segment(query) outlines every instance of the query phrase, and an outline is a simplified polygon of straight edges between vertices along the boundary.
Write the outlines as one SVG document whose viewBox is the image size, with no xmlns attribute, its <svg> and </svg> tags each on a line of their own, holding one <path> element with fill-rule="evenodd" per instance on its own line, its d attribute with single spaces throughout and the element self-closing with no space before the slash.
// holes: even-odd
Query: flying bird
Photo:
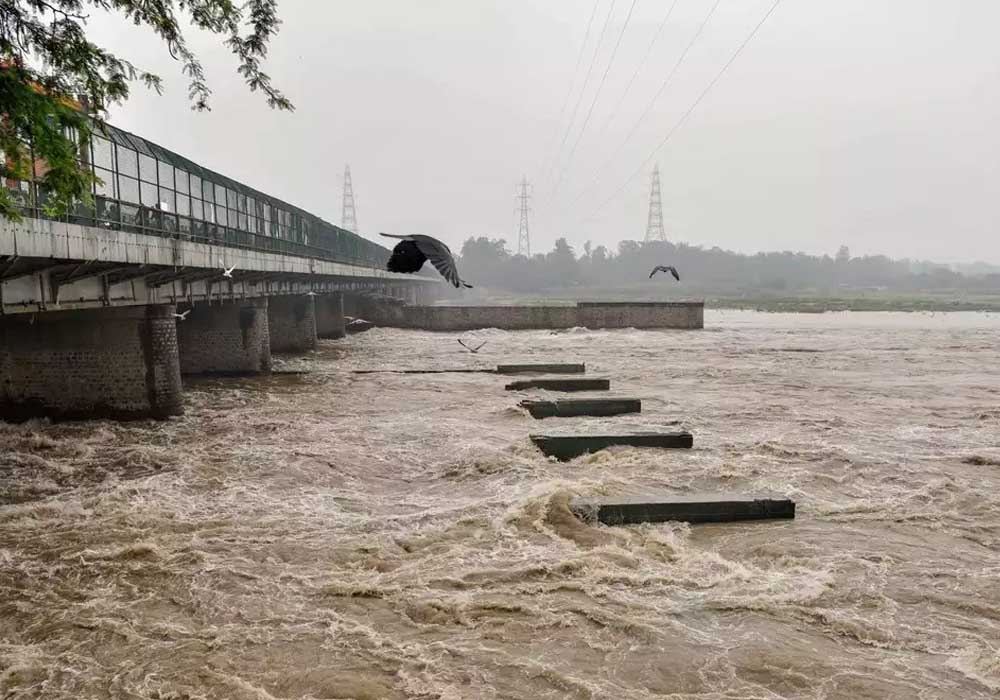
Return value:
<svg viewBox="0 0 1000 700">
<path fill-rule="evenodd" d="M 181 321 L 184 321 L 190 312 L 192 310 L 190 309 L 187 310 L 182 313 L 174 313 L 173 316 L 177 319 Z"/>
<path fill-rule="evenodd" d="M 675 267 L 671 266 L 663 266 L 659 265 L 655 266 L 649 276 L 650 279 L 658 272 L 670 272 L 673 277 L 678 281 L 680 281 L 679 275 Z"/>
<path fill-rule="evenodd" d="M 223 271 L 222 276 L 226 278 L 232 278 L 232 274 L 236 267 L 235 265 L 229 268 L 225 268 L 225 263 L 220 258 L 219 263 Z"/>
<path fill-rule="evenodd" d="M 457 339 L 459 344 L 474 354 L 478 352 L 488 341 L 484 341 L 474 348 L 467 345 L 461 339 Z"/>
<path fill-rule="evenodd" d="M 393 250 L 387 265 L 388 272 L 413 273 L 420 269 L 428 259 L 442 276 L 456 288 L 462 287 L 471 288 L 473 286 L 460 278 L 453 256 L 447 245 L 436 239 L 425 235 L 398 235 L 379 233 L 382 236 L 401 240 Z"/>
</svg>

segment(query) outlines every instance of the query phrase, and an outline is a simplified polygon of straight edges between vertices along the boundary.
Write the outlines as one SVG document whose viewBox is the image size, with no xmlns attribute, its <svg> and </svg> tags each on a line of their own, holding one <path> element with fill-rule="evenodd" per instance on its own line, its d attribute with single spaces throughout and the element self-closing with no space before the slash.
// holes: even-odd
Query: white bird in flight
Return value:
<svg viewBox="0 0 1000 700">
<path fill-rule="evenodd" d="M 468 345 L 460 339 L 457 339 L 459 344 L 461 345 L 475 355 L 488 341 L 484 341 L 477 346 L 476 347 L 472 347 Z"/>
<path fill-rule="evenodd" d="M 190 308 L 182 313 L 174 313 L 173 316 L 177 319 L 181 321 L 184 321 L 190 312 L 191 310 Z"/>
<path fill-rule="evenodd" d="M 226 268 L 225 264 L 221 258 L 219 264 L 223 271 L 222 276 L 226 278 L 232 278 L 232 274 L 236 267 L 235 265 L 229 268 Z"/>
</svg>

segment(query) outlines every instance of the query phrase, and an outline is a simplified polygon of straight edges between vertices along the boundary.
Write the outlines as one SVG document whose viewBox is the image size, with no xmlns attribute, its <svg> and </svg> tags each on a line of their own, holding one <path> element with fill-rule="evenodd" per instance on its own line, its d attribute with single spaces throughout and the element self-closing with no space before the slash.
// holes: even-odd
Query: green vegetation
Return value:
<svg viewBox="0 0 1000 700">
<path fill-rule="evenodd" d="M 137 67 L 86 38 L 87 11 L 118 12 L 136 25 L 146 27 L 165 43 L 189 80 L 189 94 L 194 110 L 208 110 L 210 93 L 201 63 L 188 47 L 181 28 L 181 21 L 220 36 L 239 62 L 238 72 L 251 90 L 263 92 L 271 108 L 292 109 L 290 101 L 275 88 L 261 66 L 269 44 L 280 23 L 276 13 L 277 0 L 249 0 L 242 6 L 222 0 L 0 0 L 0 176 L 6 181 L 33 182 L 37 188 L 36 196 L 50 214 L 59 215 L 75 202 L 89 202 L 94 176 L 78 160 L 81 146 L 89 142 L 94 117 L 105 118 L 108 107 L 128 99 L 131 83 L 138 81 L 159 92 L 162 86 L 160 77 Z M 0 217 L 18 218 L 19 192 L 0 186 Z"/>
</svg>

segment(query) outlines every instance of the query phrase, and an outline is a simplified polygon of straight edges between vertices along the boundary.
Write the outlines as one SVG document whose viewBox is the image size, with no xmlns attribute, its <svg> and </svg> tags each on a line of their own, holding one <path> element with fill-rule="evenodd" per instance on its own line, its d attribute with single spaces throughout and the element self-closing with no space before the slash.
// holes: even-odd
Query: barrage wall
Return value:
<svg viewBox="0 0 1000 700">
<path fill-rule="evenodd" d="M 358 310 L 361 316 L 382 326 L 439 331 L 462 331 L 489 328 L 508 330 L 552 329 L 583 327 L 595 329 L 632 328 L 655 329 L 701 329 L 704 324 L 704 302 L 581 302 L 571 306 L 412 306 L 365 299 Z"/>
</svg>

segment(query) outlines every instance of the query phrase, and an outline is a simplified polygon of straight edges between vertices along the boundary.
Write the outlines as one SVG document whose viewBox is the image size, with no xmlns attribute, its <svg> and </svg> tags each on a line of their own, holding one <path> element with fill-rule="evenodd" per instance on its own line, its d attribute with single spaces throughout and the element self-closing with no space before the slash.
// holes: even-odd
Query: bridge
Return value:
<svg viewBox="0 0 1000 700">
<path fill-rule="evenodd" d="M 385 271 L 389 250 L 312 214 L 209 169 L 138 136 L 106 124 L 87 147 L 81 149 L 81 161 L 97 175 L 92 203 L 81 203 L 61 217 L 50 216 L 45 191 L 33 181 L 4 180 L 3 185 L 18 198 L 23 218 L 19 221 L 0 220 L 0 419 L 32 417 L 164 417 L 181 413 L 181 374 L 244 374 L 270 371 L 272 352 L 308 351 L 320 338 L 344 335 L 344 297 L 369 291 L 417 304 L 429 301 L 439 280 L 428 275 L 400 275 Z"/>
</svg>

